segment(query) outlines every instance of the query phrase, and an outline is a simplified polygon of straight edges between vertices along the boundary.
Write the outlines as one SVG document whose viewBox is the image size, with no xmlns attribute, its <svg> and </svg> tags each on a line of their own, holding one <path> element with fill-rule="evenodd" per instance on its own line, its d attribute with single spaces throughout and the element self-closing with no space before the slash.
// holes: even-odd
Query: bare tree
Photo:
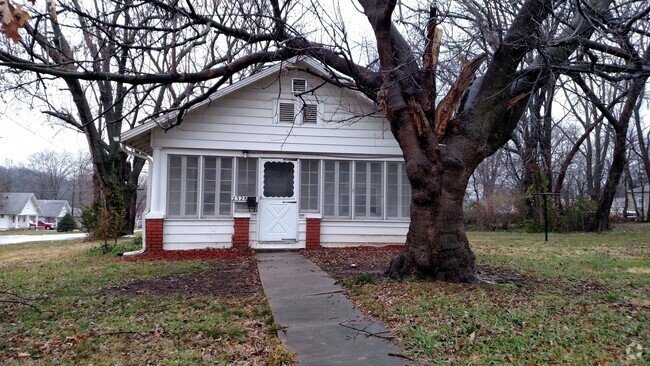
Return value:
<svg viewBox="0 0 650 366">
<path fill-rule="evenodd" d="M 256 2 L 243 0 L 229 4 L 205 2 L 191 6 L 192 20 L 180 14 L 164 1 L 153 5 L 147 2 L 125 1 L 83 2 L 75 0 L 56 3 L 47 0 L 47 6 L 20 8 L 8 2 L 2 2 L 14 15 L 15 24 L 10 22 L 4 33 L 16 43 L 4 38 L 2 53 L 15 61 L 23 57 L 28 63 L 51 69 L 64 70 L 70 74 L 54 79 L 41 72 L 28 73 L 14 67 L 0 81 L 4 87 L 3 95 L 14 94 L 14 104 L 26 99 L 43 110 L 44 114 L 85 135 L 95 175 L 94 203 L 113 211 L 126 213 L 124 232 L 133 232 L 137 200 L 138 177 L 145 163 L 145 159 L 131 158 L 120 148 L 119 137 L 123 130 L 132 128 L 145 119 L 155 117 L 162 109 L 171 110 L 188 101 L 191 95 L 210 94 L 211 84 L 193 82 L 175 85 L 169 82 L 179 78 L 179 71 L 185 68 L 209 71 L 209 67 L 231 61 L 243 51 L 251 52 L 246 42 L 222 32 L 211 33 L 217 22 L 240 24 L 243 28 L 255 29 L 267 27 L 272 21 L 265 16 L 243 16 L 247 14 L 265 14 L 266 8 Z M 131 74 L 150 73 L 174 75 L 168 81 L 155 80 L 130 84 L 123 81 L 111 82 L 112 77 L 76 78 L 77 73 L 126 77 Z M 18 32 L 18 25 L 24 28 L 24 39 Z M 264 48 L 268 47 L 268 39 L 260 42 Z M 219 85 L 230 82 L 224 79 Z M 197 10 L 206 15 L 198 16 Z"/>
<path fill-rule="evenodd" d="M 36 173 L 35 180 L 32 181 L 31 190 L 39 199 L 54 200 L 62 199 L 64 195 L 63 189 L 64 183 L 74 174 L 74 160 L 70 154 L 66 152 L 58 152 L 51 150 L 44 150 L 44 151 L 33 153 L 28 158 L 28 167 Z"/>
<path fill-rule="evenodd" d="M 554 75 L 563 73 L 588 74 L 624 80 L 650 74 L 648 60 L 613 44 L 606 36 L 593 38 L 594 33 L 630 39 L 644 38 L 648 34 L 637 30 L 647 23 L 649 10 L 644 1 L 595 0 L 571 2 L 540 0 L 517 1 L 509 8 L 485 13 L 490 22 L 484 27 L 465 15 L 466 32 L 481 31 L 480 38 L 462 37 L 465 44 L 461 67 L 445 69 L 445 65 L 455 61 L 440 56 L 450 55 L 441 45 L 446 14 L 433 7 L 429 9 L 409 8 L 388 0 L 359 0 L 361 10 L 372 30 L 375 53 L 377 58 L 362 62 L 348 42 L 345 24 L 332 25 L 322 12 L 304 13 L 306 5 L 293 8 L 290 2 L 270 0 L 258 4 L 255 13 L 243 14 L 240 4 L 230 9 L 236 18 L 218 18 L 215 5 L 197 9 L 193 2 L 181 3 L 154 2 L 103 3 L 117 6 L 110 12 L 84 13 L 82 18 L 100 25 L 101 35 L 112 41 L 105 46 L 117 50 L 106 64 L 122 66 L 116 71 L 101 69 L 103 58 L 86 60 L 70 56 L 64 43 L 48 45 L 49 57 L 21 57 L 7 47 L 0 50 L 0 66 L 54 76 L 67 81 L 68 88 L 76 88 L 84 80 L 107 85 L 112 82 L 120 92 L 110 102 L 121 100 L 127 84 L 137 89 L 183 82 L 190 85 L 211 80 L 203 93 L 178 105 L 175 124 L 182 122 L 185 111 L 242 72 L 261 65 L 303 55 L 314 57 L 332 69 L 328 82 L 358 90 L 377 103 L 390 122 L 392 132 L 402 150 L 412 190 L 411 221 L 404 250 L 392 260 L 388 273 L 397 280 L 414 273 L 440 280 L 475 283 L 475 257 L 470 248 L 462 223 L 463 201 L 470 176 L 479 164 L 507 142 L 524 114 L 533 94 Z M 157 70 L 145 69 L 133 52 L 142 49 L 142 39 L 178 38 L 175 43 L 190 44 L 199 27 L 219 35 L 228 36 L 250 51 L 227 59 L 205 68 L 195 65 Z M 150 26 L 152 19 L 140 23 L 134 15 L 146 12 L 171 21 L 167 26 Z M 333 35 L 318 37 L 302 30 L 310 21 Z M 44 14 L 37 20 L 50 21 L 56 40 L 61 40 L 53 14 Z M 420 42 L 408 43 L 404 34 L 421 32 Z M 31 29 L 31 23 L 24 23 L 25 31 L 38 43 L 40 38 Z M 589 63 L 574 56 L 579 48 L 590 55 Z M 465 8 L 460 1 L 447 8 L 454 13 Z M 396 10 L 414 13 L 414 18 L 396 16 Z M 449 78 L 451 86 L 443 88 L 438 76 Z M 121 113 L 107 119 L 112 130 Z M 476 9 L 489 9 L 494 2 L 484 1 Z M 400 19 L 421 19 L 411 25 Z M 146 49 L 163 46 L 146 42 Z M 124 171 L 121 166 L 106 164 L 115 170 Z M 626 27 L 613 29 L 613 21 Z M 145 33 L 146 37 L 120 36 Z"/>
</svg>

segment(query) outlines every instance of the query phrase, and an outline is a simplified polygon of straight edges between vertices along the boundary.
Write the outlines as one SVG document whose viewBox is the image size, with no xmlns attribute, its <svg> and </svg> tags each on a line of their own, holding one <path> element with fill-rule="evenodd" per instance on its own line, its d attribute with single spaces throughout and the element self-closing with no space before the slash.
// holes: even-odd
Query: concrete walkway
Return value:
<svg viewBox="0 0 650 366">
<path fill-rule="evenodd" d="M 279 332 L 279 336 L 286 339 L 288 347 L 297 354 L 300 365 L 373 365 L 408 365 L 408 360 L 398 356 L 403 352 L 383 337 L 390 337 L 388 330 L 381 324 L 367 317 L 346 298 L 341 287 L 335 284 L 335 280 L 298 252 L 257 252 L 258 268 L 265 293 L 268 298 L 276 321 L 282 328 Z M 375 334 L 381 337 L 369 336 Z"/>
</svg>

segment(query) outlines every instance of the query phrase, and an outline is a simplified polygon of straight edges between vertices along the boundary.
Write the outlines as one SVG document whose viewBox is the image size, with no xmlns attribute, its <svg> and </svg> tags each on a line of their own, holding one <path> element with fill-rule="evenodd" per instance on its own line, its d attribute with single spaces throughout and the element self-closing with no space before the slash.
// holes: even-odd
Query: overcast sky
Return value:
<svg viewBox="0 0 650 366">
<path fill-rule="evenodd" d="M 57 151 L 68 151 L 76 157 L 78 152 L 87 150 L 86 143 L 84 135 L 47 121 L 46 116 L 38 111 L 18 110 L 11 110 L 8 105 L 0 108 L 0 165 L 16 164 L 25 164 L 29 155 L 36 152 L 49 149 Z"/>
</svg>

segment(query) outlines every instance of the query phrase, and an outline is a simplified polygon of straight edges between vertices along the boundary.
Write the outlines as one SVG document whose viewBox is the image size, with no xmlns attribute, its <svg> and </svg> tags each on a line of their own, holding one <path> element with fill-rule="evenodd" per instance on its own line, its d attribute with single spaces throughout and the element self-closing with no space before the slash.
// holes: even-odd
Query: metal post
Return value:
<svg viewBox="0 0 650 366">
<path fill-rule="evenodd" d="M 548 240 L 548 211 L 547 196 L 558 196 L 559 194 L 560 193 L 544 192 L 535 192 L 531 194 L 533 195 L 531 196 L 543 196 L 544 198 L 544 218 L 545 238 L 546 243 Z"/>
<path fill-rule="evenodd" d="M 545 234 L 545 242 L 549 241 L 548 240 L 548 224 L 547 205 L 547 195 L 544 195 L 544 216 Z"/>
</svg>

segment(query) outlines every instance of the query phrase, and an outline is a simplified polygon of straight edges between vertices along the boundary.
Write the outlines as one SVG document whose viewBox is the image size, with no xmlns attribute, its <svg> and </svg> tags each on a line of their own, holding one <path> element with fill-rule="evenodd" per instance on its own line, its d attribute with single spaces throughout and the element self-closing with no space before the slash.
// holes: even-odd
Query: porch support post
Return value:
<svg viewBox="0 0 650 366">
<path fill-rule="evenodd" d="M 320 241 L 320 234 L 321 218 L 306 218 L 306 249 L 317 249 L 322 248 Z"/>
<path fill-rule="evenodd" d="M 232 248 L 248 248 L 249 246 L 250 221 L 250 217 L 234 217 L 234 229 L 232 237 Z"/>
<path fill-rule="evenodd" d="M 165 211 L 164 211 L 166 195 L 164 191 L 165 183 L 160 181 L 166 178 L 164 173 L 165 161 L 163 161 L 164 156 L 160 147 L 153 147 L 152 161 L 149 174 L 152 179 L 149 179 L 150 185 L 148 189 L 148 199 L 150 204 L 150 208 L 144 219 L 144 226 L 143 224 L 144 233 L 143 237 L 145 241 L 147 253 L 159 252 L 163 250 L 163 242 L 164 220 Z"/>
<path fill-rule="evenodd" d="M 163 250 L 163 238 L 164 218 L 148 218 L 145 220 L 146 240 L 146 252 L 149 253 L 159 252 Z"/>
</svg>

